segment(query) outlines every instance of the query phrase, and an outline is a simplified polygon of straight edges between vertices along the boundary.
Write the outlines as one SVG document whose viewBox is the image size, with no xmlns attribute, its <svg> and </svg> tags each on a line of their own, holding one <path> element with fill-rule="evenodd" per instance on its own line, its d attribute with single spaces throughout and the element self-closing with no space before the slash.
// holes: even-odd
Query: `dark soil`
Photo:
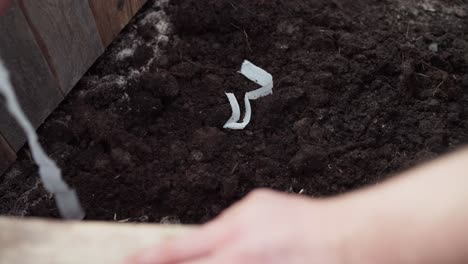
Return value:
<svg viewBox="0 0 468 264">
<path fill-rule="evenodd" d="M 265 187 L 317 197 L 332 196 L 379 182 L 392 174 L 456 148 L 468 142 L 468 27 L 466 1 L 405 0 L 397 1 L 367 0 L 171 0 L 169 4 L 150 3 L 94 66 L 39 131 L 41 140 L 50 154 L 60 165 L 68 182 L 76 188 L 90 220 L 109 220 L 198 223 L 207 221 L 255 188 Z M 24 149 L 13 168 L 0 178 L 0 214 L 57 217 L 54 202 L 37 183 L 36 169 L 31 163 L 28 150 Z M 243 131 L 229 131 L 222 128 L 232 112 L 224 92 L 235 92 L 238 99 L 257 86 L 237 73 L 245 58 L 274 75 L 274 94 L 253 102 L 252 122 Z M 173 26 L 163 24 L 166 12 Z"/>
</svg>

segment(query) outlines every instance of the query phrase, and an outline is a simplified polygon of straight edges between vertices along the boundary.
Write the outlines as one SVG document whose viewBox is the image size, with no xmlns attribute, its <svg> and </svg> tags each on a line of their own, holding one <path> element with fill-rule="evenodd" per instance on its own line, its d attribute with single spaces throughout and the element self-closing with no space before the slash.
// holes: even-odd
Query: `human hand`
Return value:
<svg viewBox="0 0 468 264">
<path fill-rule="evenodd" d="M 281 194 L 271 191 L 261 190 L 254 192 L 224 213 L 212 222 L 191 233 L 184 237 L 175 239 L 164 245 L 146 250 L 130 258 L 127 263 L 138 264 L 263 264 L 293 264 L 312 263 L 329 264 L 342 263 L 342 242 L 345 237 L 344 226 L 337 222 L 344 219 L 336 215 L 335 211 L 321 202 L 294 195 Z"/>
<path fill-rule="evenodd" d="M 11 4 L 11 0 L 0 0 L 0 16 L 5 14 L 8 9 L 10 8 Z"/>
<path fill-rule="evenodd" d="M 466 170 L 468 158 L 468 148 L 425 165 L 418 167 L 377 186 L 334 198 L 318 200 L 266 191 L 257 191 L 229 209 L 214 221 L 183 237 L 175 239 L 163 245 L 142 252 L 129 259 L 128 264 L 277 264 L 281 263 L 296 264 L 309 263 L 332 264 L 345 263 L 349 264 L 390 263 L 408 264 L 449 263 L 468 263 L 468 255 L 466 248 L 468 241 L 468 199 Z"/>
</svg>

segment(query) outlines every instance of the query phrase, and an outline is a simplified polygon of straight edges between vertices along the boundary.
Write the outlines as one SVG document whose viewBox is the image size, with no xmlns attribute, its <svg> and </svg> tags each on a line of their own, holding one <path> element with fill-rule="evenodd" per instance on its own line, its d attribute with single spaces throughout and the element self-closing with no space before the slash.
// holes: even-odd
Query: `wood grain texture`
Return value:
<svg viewBox="0 0 468 264">
<path fill-rule="evenodd" d="M 125 258 L 139 250 L 156 245 L 170 238 L 187 232 L 190 228 L 179 226 L 167 226 L 143 224 L 129 224 L 102 222 L 69 222 L 49 221 L 36 219 L 0 218 L 0 264 L 59 264 L 88 263 L 111 264 L 122 263 Z"/>
<path fill-rule="evenodd" d="M 108 46 L 113 40 L 128 23 L 131 19 L 134 16 L 147 0 L 89 0 L 89 4 L 94 15 L 96 23 L 102 39 L 104 46 Z"/>
<path fill-rule="evenodd" d="M 73 87 L 104 50 L 92 13 L 87 1 L 83 0 L 78 1 L 74 0 L 21 0 L 23 10 L 35 34 L 36 38 L 40 43 L 47 58 L 53 69 L 56 74 L 63 92 L 67 94 Z"/>
<path fill-rule="evenodd" d="M 44 56 L 43 56 L 30 28 L 17 2 L 18 1 L 14 1 L 13 5 L 4 16 L 0 16 L 0 56 L 9 70 L 12 82 L 17 96 L 24 111 L 34 126 L 38 127 L 63 99 L 58 84 L 51 71 Z M 3 104 L 0 103 L 0 132 L 16 152 L 22 147 L 25 141 L 24 135 L 21 129 L 6 110 Z"/>
<path fill-rule="evenodd" d="M 6 141 L 3 137 L 4 136 L 0 135 L 0 174 L 4 173 L 9 167 L 16 159 L 16 155 L 15 152 Z"/>
</svg>

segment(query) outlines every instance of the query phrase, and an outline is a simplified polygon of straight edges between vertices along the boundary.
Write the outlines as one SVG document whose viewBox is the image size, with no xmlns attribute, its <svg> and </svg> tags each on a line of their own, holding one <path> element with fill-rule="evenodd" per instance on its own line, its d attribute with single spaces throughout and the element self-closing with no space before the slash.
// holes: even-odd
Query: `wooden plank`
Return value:
<svg viewBox="0 0 468 264">
<path fill-rule="evenodd" d="M 36 39 L 38 39 L 48 60 L 56 74 L 63 92 L 67 94 L 73 87 L 104 50 L 92 13 L 87 1 L 65 0 L 20 0 L 23 11 L 36 35 Z"/>
<path fill-rule="evenodd" d="M 16 156 L 15 152 L 9 145 L 3 137 L 4 136 L 0 135 L 0 175 L 3 174 L 16 159 Z"/>
<path fill-rule="evenodd" d="M 98 0 L 89 0 L 89 4 L 91 8 L 95 18 L 96 23 L 100 33 L 104 46 L 108 46 L 113 40 L 128 23 L 131 19 L 138 11 L 142 7 L 146 0 L 114 0 L 110 1 Z"/>
<path fill-rule="evenodd" d="M 10 72 L 12 82 L 21 105 L 24 111 L 35 127 L 38 127 L 60 102 L 63 98 L 57 82 L 48 66 L 47 62 L 41 51 L 27 22 L 17 2 L 13 0 L 13 5 L 4 16 L 0 16 L 0 55 Z M 6 110 L 3 104 L 0 103 L 0 132 L 16 152 L 23 146 L 25 139 L 23 132 Z"/>
<path fill-rule="evenodd" d="M 103 222 L 68 222 L 50 221 L 35 219 L 0 218 L 0 264 L 9 264 L 13 263 L 22 264 L 56 264 L 89 263 L 111 264 L 122 263 L 125 258 L 139 250 L 152 246 L 177 235 L 187 232 L 190 228 L 179 226 L 167 226 L 144 224 L 130 224 Z"/>
</svg>

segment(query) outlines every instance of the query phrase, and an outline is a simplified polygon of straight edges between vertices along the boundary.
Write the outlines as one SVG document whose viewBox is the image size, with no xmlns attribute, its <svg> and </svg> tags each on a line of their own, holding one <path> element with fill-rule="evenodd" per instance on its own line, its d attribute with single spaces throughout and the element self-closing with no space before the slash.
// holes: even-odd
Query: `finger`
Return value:
<svg viewBox="0 0 468 264">
<path fill-rule="evenodd" d="M 211 254 L 228 242 L 234 236 L 234 232 L 223 222 L 214 222 L 203 227 L 183 237 L 174 239 L 160 246 L 148 249 L 130 258 L 128 263 L 141 264 L 170 264 L 177 263 L 193 259 L 202 258 Z"/>
</svg>

